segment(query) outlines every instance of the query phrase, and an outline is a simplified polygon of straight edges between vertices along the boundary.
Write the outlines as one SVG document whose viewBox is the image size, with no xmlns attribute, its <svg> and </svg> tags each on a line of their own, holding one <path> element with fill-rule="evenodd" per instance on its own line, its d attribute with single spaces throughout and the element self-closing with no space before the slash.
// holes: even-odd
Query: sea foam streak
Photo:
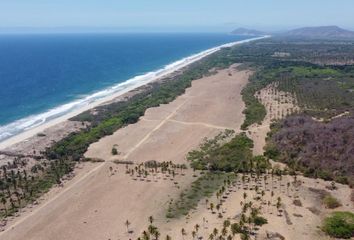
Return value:
<svg viewBox="0 0 354 240">
<path fill-rule="evenodd" d="M 190 56 L 167 65 L 161 69 L 153 72 L 146 73 L 146 74 L 134 77 L 126 81 L 113 86 L 90 95 L 71 102 L 54 108 L 40 114 L 28 116 L 28 117 L 18 120 L 6 125 L 0 126 L 0 142 L 10 138 L 18 134 L 34 128 L 71 112 L 79 110 L 107 97 L 125 91 L 123 90 L 132 89 L 141 86 L 158 78 L 178 70 L 215 52 L 225 47 L 230 47 L 234 45 L 248 42 L 264 38 L 269 36 L 253 38 L 221 45 Z"/>
</svg>

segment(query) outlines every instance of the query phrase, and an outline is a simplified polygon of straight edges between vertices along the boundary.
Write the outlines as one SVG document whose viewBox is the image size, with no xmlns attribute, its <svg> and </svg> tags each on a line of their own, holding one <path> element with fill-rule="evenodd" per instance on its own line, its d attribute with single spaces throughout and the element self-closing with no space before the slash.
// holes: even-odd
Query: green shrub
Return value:
<svg viewBox="0 0 354 240">
<path fill-rule="evenodd" d="M 259 171 L 265 171 L 265 169 L 269 167 L 269 163 L 267 159 L 261 156 L 253 157 L 252 155 L 253 141 L 244 133 L 240 133 L 227 142 L 225 140 L 231 136 L 226 133 L 221 133 L 213 139 L 206 139 L 200 146 L 200 150 L 194 150 L 188 153 L 187 158 L 191 163 L 192 168 L 200 170 L 222 171 L 229 172 L 245 172 L 257 169 Z"/>
<path fill-rule="evenodd" d="M 114 147 L 113 147 L 111 151 L 112 155 L 117 155 L 118 153 L 117 149 Z"/>
<path fill-rule="evenodd" d="M 178 218 L 187 215 L 189 211 L 196 208 L 201 200 L 206 198 L 210 198 L 213 194 L 215 192 L 223 187 L 225 183 L 233 181 L 235 177 L 234 173 L 212 172 L 207 172 L 202 175 L 191 184 L 191 186 L 184 190 L 177 199 L 169 204 L 166 215 L 167 218 Z"/>
<path fill-rule="evenodd" d="M 253 220 L 254 224 L 258 226 L 261 226 L 268 223 L 267 219 L 263 217 L 259 216 L 256 216 Z"/>
<path fill-rule="evenodd" d="M 328 217 L 324 220 L 324 223 L 322 228 L 324 232 L 325 232 L 332 237 L 350 239 L 348 238 L 354 237 L 354 214 L 350 212 L 334 212 Z"/>
<path fill-rule="evenodd" d="M 326 208 L 333 209 L 338 207 L 341 206 L 341 203 L 334 197 L 330 195 L 327 195 L 323 200 L 323 202 L 326 207 Z"/>
</svg>

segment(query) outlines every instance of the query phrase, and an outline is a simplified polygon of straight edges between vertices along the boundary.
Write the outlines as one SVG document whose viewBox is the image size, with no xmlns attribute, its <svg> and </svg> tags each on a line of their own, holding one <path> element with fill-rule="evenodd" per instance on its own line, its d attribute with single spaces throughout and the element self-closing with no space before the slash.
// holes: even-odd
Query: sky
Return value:
<svg viewBox="0 0 354 240">
<path fill-rule="evenodd" d="M 15 29 L 22 32 L 31 29 L 67 31 L 85 30 L 106 31 L 114 30 L 119 31 L 187 31 L 204 32 L 227 32 L 238 27 L 248 27 L 271 31 L 279 31 L 291 28 L 306 26 L 335 25 L 354 30 L 354 0 L 0 0 L 0 29 L 5 30 Z"/>
</svg>

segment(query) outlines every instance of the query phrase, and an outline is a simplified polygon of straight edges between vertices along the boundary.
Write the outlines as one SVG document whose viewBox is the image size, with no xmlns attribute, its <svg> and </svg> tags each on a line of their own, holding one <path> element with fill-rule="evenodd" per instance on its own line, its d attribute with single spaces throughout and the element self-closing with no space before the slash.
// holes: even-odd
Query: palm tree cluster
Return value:
<svg viewBox="0 0 354 240">
<path fill-rule="evenodd" d="M 167 162 L 159 162 L 152 160 L 153 161 L 148 161 L 131 167 L 131 165 L 126 164 L 126 174 L 130 175 L 133 179 L 134 180 L 138 180 L 139 178 L 142 182 L 143 181 L 151 182 L 151 179 L 148 178 L 148 176 L 152 176 L 152 180 L 156 182 L 157 182 L 157 180 L 162 178 L 157 174 L 161 174 L 163 175 L 162 179 L 164 180 L 171 179 L 169 180 L 174 180 L 177 175 L 185 176 L 184 170 L 187 169 L 186 165 L 184 164 L 173 164 L 171 161 Z M 174 183 L 177 184 L 177 182 Z"/>
<path fill-rule="evenodd" d="M 157 240 L 159 239 L 161 234 L 158 228 L 159 227 L 157 227 L 153 225 L 155 218 L 154 220 L 153 216 L 149 216 L 148 220 L 149 224 L 147 228 L 147 230 L 144 230 L 141 235 L 141 237 L 138 237 L 137 240 Z M 168 234 L 166 237 L 166 240 L 170 240 L 172 239 Z"/>
<path fill-rule="evenodd" d="M 37 163 L 28 171 L 25 167 L 24 161 L 20 161 L 16 160 L 12 164 L 2 165 L 0 172 L 0 202 L 2 207 L 0 209 L 0 219 L 13 214 L 26 205 L 35 201 L 40 195 L 49 190 L 49 188 L 55 184 L 61 184 L 61 178 L 66 174 L 72 171 L 73 165 L 68 161 L 59 160 L 55 161 L 41 161 L 41 163 Z M 21 162 L 21 165 L 17 164 Z"/>
<path fill-rule="evenodd" d="M 271 208 L 273 207 L 277 208 L 278 216 L 281 217 L 283 204 L 280 196 L 286 194 L 289 198 L 293 197 L 295 199 L 298 197 L 296 193 L 299 189 L 297 187 L 297 174 L 294 175 L 294 181 L 284 184 L 284 174 L 288 174 L 287 170 L 281 170 L 278 168 L 273 168 L 263 174 L 249 173 L 235 174 L 234 181 L 226 182 L 215 194 L 216 203 L 206 199 L 205 204 L 212 214 L 218 214 L 218 218 L 223 218 L 223 213 L 227 212 L 223 208 L 223 204 L 232 192 L 243 191 L 243 200 L 240 202 L 241 212 L 238 216 L 239 221 L 237 223 L 231 224 L 231 235 L 225 234 L 228 232 L 226 228 L 228 224 L 224 225 L 224 229 L 214 229 L 212 233 L 210 234 L 209 239 L 232 239 L 235 234 L 240 234 L 241 239 L 249 239 L 253 236 L 255 236 L 259 226 L 267 223 L 267 220 L 260 215 L 263 213 L 273 214 Z M 270 200 L 266 202 L 266 195 L 269 195 Z M 275 192 L 280 195 L 275 199 Z"/>
</svg>

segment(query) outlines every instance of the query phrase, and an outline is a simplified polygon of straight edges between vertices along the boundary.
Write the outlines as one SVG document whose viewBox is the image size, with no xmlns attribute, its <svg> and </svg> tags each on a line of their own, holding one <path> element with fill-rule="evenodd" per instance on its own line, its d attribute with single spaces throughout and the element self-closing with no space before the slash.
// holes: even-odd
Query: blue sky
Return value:
<svg viewBox="0 0 354 240">
<path fill-rule="evenodd" d="M 89 29 L 117 29 L 123 31 L 229 31 L 238 26 L 252 27 L 267 30 L 281 30 L 287 28 L 303 26 L 330 25 L 337 25 L 354 30 L 354 0 L 219 0 L 97 0 L 0 0 L 0 28 L 9 28 L 28 27 L 32 28 Z"/>
</svg>

